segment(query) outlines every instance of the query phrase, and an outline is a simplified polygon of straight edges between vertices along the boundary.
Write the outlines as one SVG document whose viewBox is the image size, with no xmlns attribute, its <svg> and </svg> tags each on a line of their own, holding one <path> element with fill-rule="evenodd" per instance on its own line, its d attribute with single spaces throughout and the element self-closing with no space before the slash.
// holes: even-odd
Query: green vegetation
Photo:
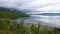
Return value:
<svg viewBox="0 0 60 34">
<path fill-rule="evenodd" d="M 28 17 L 28 15 L 24 13 L 20 12 L 19 11 L 15 9 L 14 11 L 14 9 L 10 10 L 6 8 L 0 7 L 0 18 L 5 18 L 14 19 L 24 17 Z M 16 11 L 15 12 L 15 10 L 16 10 Z"/>
<path fill-rule="evenodd" d="M 60 34 L 60 31 L 56 30 L 55 29 L 55 33 L 54 30 L 49 31 L 47 25 L 44 29 L 40 29 L 41 27 L 40 23 L 39 25 L 38 23 L 37 26 L 35 24 L 31 24 L 31 27 L 30 28 L 25 26 L 24 22 L 22 22 L 18 23 L 14 21 L 15 22 L 10 22 L 10 20 L 5 19 L 1 20 L 0 18 L 0 34 Z M 3 22 L 3 20 L 4 20 L 4 21 Z M 11 25 L 11 23 L 12 23 L 12 24 Z"/>
<path fill-rule="evenodd" d="M 60 31 L 56 30 L 52 29 L 54 30 L 49 31 L 48 26 L 44 27 L 46 28 L 41 28 L 41 26 L 40 22 L 36 25 L 37 24 L 32 24 L 28 26 L 29 25 L 26 26 L 24 22 L 24 19 L 18 23 L 15 21 L 10 19 L 15 19 L 19 18 L 28 17 L 28 15 L 20 12 L 18 12 L 15 10 L 11 10 L 1 7 L 0 8 L 0 34 L 60 34 Z M 30 26 L 30 27 L 29 28 L 29 26 Z"/>
</svg>

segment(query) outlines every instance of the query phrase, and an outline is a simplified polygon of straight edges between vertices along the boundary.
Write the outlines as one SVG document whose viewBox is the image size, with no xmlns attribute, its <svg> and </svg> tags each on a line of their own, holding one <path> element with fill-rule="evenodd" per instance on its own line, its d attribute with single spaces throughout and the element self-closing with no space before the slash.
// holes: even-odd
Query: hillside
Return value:
<svg viewBox="0 0 60 34">
<path fill-rule="evenodd" d="M 15 9 L 10 10 L 9 8 L 0 7 L 0 18 L 7 18 L 14 19 L 24 17 L 28 17 L 28 15 L 19 11 Z"/>
</svg>

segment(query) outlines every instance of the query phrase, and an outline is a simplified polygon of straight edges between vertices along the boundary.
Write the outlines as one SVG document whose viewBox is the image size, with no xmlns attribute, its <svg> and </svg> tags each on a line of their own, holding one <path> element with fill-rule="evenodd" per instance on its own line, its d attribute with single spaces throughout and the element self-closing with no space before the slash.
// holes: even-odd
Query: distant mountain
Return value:
<svg viewBox="0 0 60 34">
<path fill-rule="evenodd" d="M 14 12 L 19 13 L 23 14 L 21 13 L 25 14 L 23 12 L 17 9 L 13 8 L 8 8 L 0 7 L 0 11 L 6 12 L 4 11 L 10 12 Z"/>
<path fill-rule="evenodd" d="M 60 16 L 60 13 L 43 13 L 40 15 L 47 16 Z"/>
<path fill-rule="evenodd" d="M 0 7 L 0 18 L 7 18 L 14 19 L 22 17 L 28 17 L 28 15 L 24 13 L 19 11 L 19 10 L 11 8 L 8 8 Z"/>
<path fill-rule="evenodd" d="M 40 14 L 28 14 L 31 15 L 38 15 L 49 16 L 60 16 L 60 13 L 42 13 Z"/>
</svg>

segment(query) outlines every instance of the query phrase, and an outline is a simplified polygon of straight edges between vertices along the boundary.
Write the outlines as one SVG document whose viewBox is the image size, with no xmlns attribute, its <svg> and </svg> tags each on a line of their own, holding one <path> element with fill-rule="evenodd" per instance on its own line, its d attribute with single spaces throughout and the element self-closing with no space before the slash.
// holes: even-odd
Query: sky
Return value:
<svg viewBox="0 0 60 34">
<path fill-rule="evenodd" d="M 39 14 L 39 13 L 60 13 L 60 0 L 0 0 L 0 7 L 15 8 L 20 10 L 26 10 L 26 11 L 22 11 L 22 12 L 26 12 L 27 14 Z M 40 18 L 41 19 L 41 21 L 47 22 L 46 23 L 51 23 L 56 25 L 60 25 L 60 23 L 59 23 L 60 21 L 59 21 L 59 16 L 53 16 L 53 17 L 51 17 L 52 22 L 50 22 L 50 20 L 48 19 L 49 18 L 49 16 L 46 17 L 47 16 L 31 15 L 36 17 L 44 17 L 44 18 Z M 55 20 L 53 20 L 52 18 L 54 18 Z M 57 20 L 56 18 L 58 18 Z M 55 22 L 55 21 L 57 21 Z M 27 11 L 27 12 L 26 12 Z M 39 19 L 38 19 L 39 20 Z M 55 22 L 55 23 L 54 23 Z M 57 22 L 57 23 L 56 23 Z"/>
<path fill-rule="evenodd" d="M 0 0 L 0 6 L 12 8 L 15 8 L 21 10 L 30 10 L 35 12 L 36 13 L 35 11 L 38 11 L 37 13 L 41 12 L 39 11 L 43 12 L 48 12 L 46 13 L 53 12 L 57 12 L 57 14 L 60 10 L 60 0 Z"/>
</svg>

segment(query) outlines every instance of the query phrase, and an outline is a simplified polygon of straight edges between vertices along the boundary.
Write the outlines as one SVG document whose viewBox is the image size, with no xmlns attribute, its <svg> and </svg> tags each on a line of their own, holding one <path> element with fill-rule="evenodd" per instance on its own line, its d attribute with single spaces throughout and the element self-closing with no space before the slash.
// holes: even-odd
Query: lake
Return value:
<svg viewBox="0 0 60 34">
<path fill-rule="evenodd" d="M 40 15 L 31 15 L 31 17 L 27 17 L 25 21 L 25 22 L 30 23 L 36 23 L 36 25 L 39 21 L 43 23 L 41 24 L 47 24 L 54 27 L 60 27 L 60 13 L 52 13 L 54 14 L 50 13 L 44 13 Z"/>
</svg>

